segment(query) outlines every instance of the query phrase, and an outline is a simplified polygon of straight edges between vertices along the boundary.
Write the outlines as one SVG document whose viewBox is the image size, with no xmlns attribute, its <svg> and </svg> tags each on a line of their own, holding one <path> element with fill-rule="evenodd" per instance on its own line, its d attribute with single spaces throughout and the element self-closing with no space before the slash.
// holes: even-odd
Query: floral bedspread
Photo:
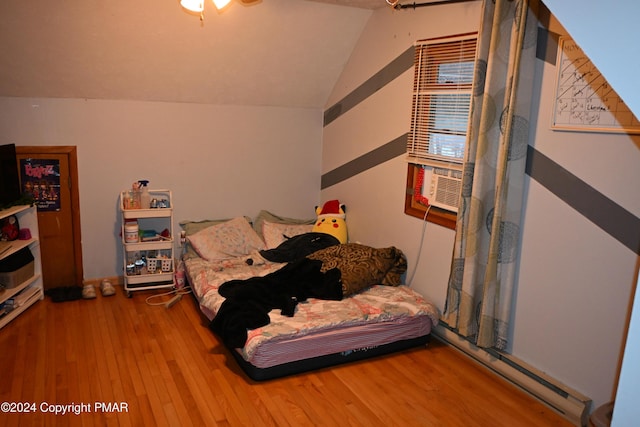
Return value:
<svg viewBox="0 0 640 427">
<path fill-rule="evenodd" d="M 293 336 L 299 336 L 321 331 L 327 331 L 350 325 L 384 322 L 404 317 L 421 316 L 428 316 L 433 326 L 437 325 L 439 316 L 437 308 L 412 289 L 403 285 L 395 287 L 380 285 L 375 285 L 340 301 L 321 300 L 311 298 L 307 302 L 299 303 L 293 317 L 281 316 L 279 310 L 271 310 L 270 315 L 270 324 L 263 327 L 248 331 L 247 343 L 242 350 L 243 357 L 249 360 L 257 348 L 267 340 L 281 340 Z M 225 299 L 216 291 L 221 284 L 233 279 L 246 279 L 256 276 L 263 276 L 281 268 L 284 264 L 267 262 L 263 259 L 252 257 L 245 257 L 221 262 L 209 262 L 200 258 L 185 259 L 185 265 L 190 284 L 202 308 L 211 315 L 215 315 Z M 246 264 L 246 258 L 252 258 L 253 265 Z"/>
</svg>

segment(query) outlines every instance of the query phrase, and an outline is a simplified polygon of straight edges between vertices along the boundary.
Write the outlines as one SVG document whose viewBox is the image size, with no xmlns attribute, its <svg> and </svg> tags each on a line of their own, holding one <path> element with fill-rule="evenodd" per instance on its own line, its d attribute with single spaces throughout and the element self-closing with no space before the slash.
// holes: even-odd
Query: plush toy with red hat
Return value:
<svg viewBox="0 0 640 427">
<path fill-rule="evenodd" d="M 322 207 L 316 206 L 315 210 L 317 215 L 317 219 L 311 232 L 319 232 L 329 234 L 337 238 L 341 244 L 347 243 L 347 230 L 345 210 L 345 206 L 341 204 L 338 200 L 332 200 L 326 202 Z"/>
</svg>

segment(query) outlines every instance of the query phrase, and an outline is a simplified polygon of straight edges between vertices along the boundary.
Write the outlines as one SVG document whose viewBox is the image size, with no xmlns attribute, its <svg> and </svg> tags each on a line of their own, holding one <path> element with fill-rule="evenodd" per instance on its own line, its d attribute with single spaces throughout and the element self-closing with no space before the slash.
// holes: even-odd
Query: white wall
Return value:
<svg viewBox="0 0 640 427">
<path fill-rule="evenodd" d="M 629 300 L 634 281 L 636 255 L 528 176 L 525 204 L 520 270 L 517 280 L 516 311 L 513 321 L 512 354 L 593 399 L 595 407 L 611 400 L 614 389 Z M 402 213 L 407 165 L 398 157 L 322 191 L 322 199 L 339 198 L 347 205 L 347 218 L 351 238 L 375 246 L 396 245 L 408 255 L 410 272 L 418 265 L 413 286 L 443 309 L 454 232 L 432 224 L 427 225 L 422 256 L 418 263 L 416 259 L 423 222 Z M 635 215 L 640 214 L 640 201 L 629 183 L 640 180 L 638 138 L 623 135 L 550 131 L 549 127 L 556 70 L 553 65 L 538 60 L 538 97 L 532 101 L 539 117 L 532 123 L 534 133 L 530 145 Z M 390 13 L 386 10 L 376 11 L 366 27 L 356 48 L 327 105 L 331 106 L 409 47 L 417 39 L 473 31 L 478 28 L 481 3 L 475 2 Z M 323 142 L 323 174 L 409 131 L 412 73 L 408 71 L 357 106 L 325 127 Z M 562 28 L 552 19 L 553 31 L 564 32 Z M 627 175 L 611 173 L 622 168 Z"/>
<path fill-rule="evenodd" d="M 150 188 L 167 188 L 173 190 L 175 221 L 218 218 L 246 215 L 254 217 L 261 208 L 289 216 L 314 218 L 314 206 L 319 205 L 320 156 L 322 112 L 318 109 L 225 106 L 155 102 L 109 101 L 73 99 L 36 99 L 0 97 L 0 142 L 34 146 L 47 145 L 76 145 L 78 151 L 83 259 L 85 280 L 122 275 L 121 249 L 119 237 L 118 194 L 139 179 L 150 179 Z"/>
<path fill-rule="evenodd" d="M 337 198 L 346 204 L 350 239 L 378 247 L 397 246 L 407 254 L 410 273 L 415 267 L 417 254 L 421 243 L 422 221 L 404 214 L 404 204 L 407 164 L 399 157 L 322 191 L 322 200 Z M 334 104 L 381 69 L 420 39 L 477 31 L 481 2 L 445 6 L 434 6 L 412 10 L 391 11 L 386 8 L 376 11 L 367 24 L 355 49 L 326 106 Z M 345 114 L 324 128 L 322 172 L 325 173 L 400 136 L 409 130 L 413 81 L 413 70 L 408 70 L 400 76 Z M 454 231 L 429 223 L 425 231 L 424 245 L 413 285 L 441 308 L 444 304 L 447 290 L 441 284 L 447 281 L 454 235 Z"/>
<path fill-rule="evenodd" d="M 516 355 L 592 398 L 596 407 L 611 400 L 619 365 L 619 356 L 624 336 L 628 304 L 633 286 L 636 254 L 594 225 L 533 180 L 529 180 L 525 217 L 512 351 Z M 531 145 L 606 196 L 636 215 L 640 214 L 640 201 L 629 183 L 640 180 L 640 172 L 637 167 L 640 157 L 636 144 L 640 141 L 635 135 L 582 132 L 565 132 L 549 130 L 557 70 L 554 65 L 538 60 L 538 71 L 541 76 L 534 140 Z M 555 33 L 566 34 L 566 30 L 553 17 L 549 29 Z M 629 175 L 611 173 L 618 168 L 631 171 Z"/>
<path fill-rule="evenodd" d="M 637 84 L 637 70 L 640 65 L 640 43 L 624 43 L 624 49 L 611 49 L 621 41 L 637 39 L 638 34 L 637 17 L 640 13 L 640 4 L 636 1 L 623 1 L 623 7 L 603 7 L 601 2 L 594 0 L 544 0 L 548 6 L 568 30 L 617 91 L 636 116 L 640 116 L 640 90 Z M 618 388 L 616 392 L 612 426 L 621 427 L 637 424 L 640 414 L 640 392 L 637 385 L 640 380 L 640 349 L 638 345 L 640 341 L 640 295 L 637 289 L 640 282 L 636 282 L 635 297 L 627 336 Z M 638 274 L 638 265 L 636 261 L 636 278 Z M 594 31 L 594 27 L 605 31 Z M 576 14 L 575 9 L 580 9 L 580 13 Z"/>
</svg>

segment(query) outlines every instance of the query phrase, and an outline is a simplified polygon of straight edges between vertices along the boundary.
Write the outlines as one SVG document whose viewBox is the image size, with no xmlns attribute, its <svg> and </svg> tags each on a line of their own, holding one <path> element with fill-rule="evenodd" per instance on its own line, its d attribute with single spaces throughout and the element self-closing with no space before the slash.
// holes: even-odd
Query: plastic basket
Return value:
<svg viewBox="0 0 640 427">
<path fill-rule="evenodd" d="M 164 272 L 168 272 L 172 271 L 172 259 L 168 258 L 170 259 L 162 259 L 161 262 L 161 270 Z"/>
<path fill-rule="evenodd" d="M 155 258 L 147 258 L 147 269 L 148 273 L 155 273 L 157 269 L 158 260 Z"/>
</svg>

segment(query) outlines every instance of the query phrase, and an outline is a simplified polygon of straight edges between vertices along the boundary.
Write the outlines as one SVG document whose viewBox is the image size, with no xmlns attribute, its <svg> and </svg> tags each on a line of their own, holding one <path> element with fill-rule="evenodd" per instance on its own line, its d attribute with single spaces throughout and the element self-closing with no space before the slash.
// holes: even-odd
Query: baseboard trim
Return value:
<svg viewBox="0 0 640 427">
<path fill-rule="evenodd" d="M 496 352 L 490 352 L 475 345 L 441 324 L 433 330 L 433 334 L 442 341 L 453 346 L 479 363 L 498 374 L 510 382 L 516 385 L 548 407 L 555 411 L 577 426 L 587 426 L 591 399 L 550 377 L 515 357 Z"/>
</svg>

